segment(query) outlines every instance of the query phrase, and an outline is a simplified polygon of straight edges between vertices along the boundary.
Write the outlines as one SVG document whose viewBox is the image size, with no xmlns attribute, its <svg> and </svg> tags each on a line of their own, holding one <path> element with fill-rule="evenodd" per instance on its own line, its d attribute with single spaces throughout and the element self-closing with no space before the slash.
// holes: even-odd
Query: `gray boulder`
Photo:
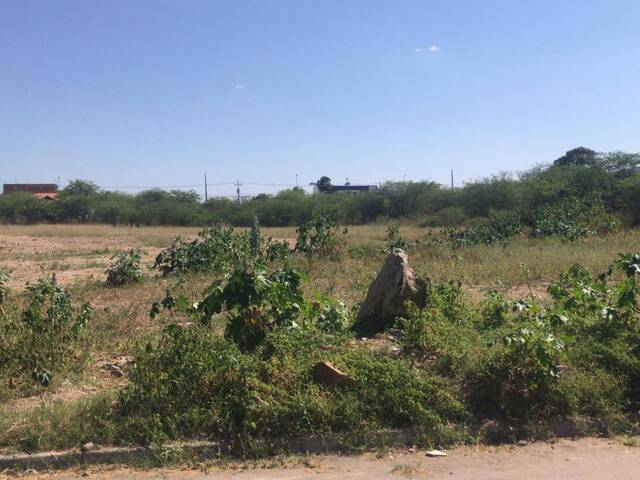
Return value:
<svg viewBox="0 0 640 480">
<path fill-rule="evenodd" d="M 409 267 L 407 254 L 401 249 L 394 249 L 385 260 L 384 266 L 370 286 L 366 298 L 359 311 L 353 330 L 360 335 L 370 336 L 383 331 L 387 327 L 391 325 L 395 318 L 406 314 L 405 302 L 409 301 L 422 308 L 426 305 L 427 297 L 427 283 L 416 276 L 414 270 Z"/>
</svg>

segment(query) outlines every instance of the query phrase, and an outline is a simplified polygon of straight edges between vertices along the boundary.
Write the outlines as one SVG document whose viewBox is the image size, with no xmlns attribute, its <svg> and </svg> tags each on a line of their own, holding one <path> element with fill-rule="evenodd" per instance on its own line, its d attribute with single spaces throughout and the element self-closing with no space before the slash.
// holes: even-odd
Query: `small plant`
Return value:
<svg viewBox="0 0 640 480">
<path fill-rule="evenodd" d="M 324 257 L 335 255 L 342 246 L 341 241 L 338 236 L 338 232 L 339 228 L 334 217 L 322 215 L 314 215 L 310 220 L 298 227 L 297 231 L 296 252 L 301 252 L 310 258 L 315 256 Z M 346 228 L 342 233 L 346 235 Z"/>
<path fill-rule="evenodd" d="M 249 238 L 249 249 L 252 256 L 256 258 L 262 255 L 263 239 L 259 222 L 258 218 L 254 217 L 252 226 L 250 231 Z"/>
<path fill-rule="evenodd" d="M 42 387 L 49 386 L 56 372 L 62 371 L 70 367 L 77 367 L 80 353 L 75 347 L 76 341 L 83 332 L 92 313 L 91 307 L 86 303 L 75 309 L 68 292 L 56 285 L 54 276 L 52 279 L 42 279 L 26 288 L 29 296 L 26 307 L 19 316 L 4 316 L 0 331 L 0 361 L 0 373 L 5 367 L 13 376 L 28 375 Z"/>
<path fill-rule="evenodd" d="M 336 333 L 344 331 L 348 326 L 350 318 L 350 312 L 344 302 L 323 297 L 318 297 L 316 301 L 311 304 L 311 308 L 307 316 L 315 319 L 315 325 L 322 331 L 326 333 Z"/>
<path fill-rule="evenodd" d="M 112 286 L 120 286 L 132 283 L 138 283 L 142 281 L 144 277 L 141 267 L 142 253 L 140 249 L 132 249 L 116 253 L 112 258 L 114 261 L 109 268 L 105 272 L 107 276 L 106 281 L 107 285 Z"/>
<path fill-rule="evenodd" d="M 0 267 L 0 312 L 1 314 L 2 305 L 6 302 L 9 292 L 9 288 L 7 285 L 7 283 L 10 278 L 9 274 L 4 270 Z"/>
<path fill-rule="evenodd" d="M 409 249 L 410 245 L 409 242 L 402 238 L 400 234 L 400 228 L 398 224 L 392 223 L 388 225 L 386 230 L 387 236 L 387 251 L 391 251 L 396 248 L 405 250 Z"/>
</svg>

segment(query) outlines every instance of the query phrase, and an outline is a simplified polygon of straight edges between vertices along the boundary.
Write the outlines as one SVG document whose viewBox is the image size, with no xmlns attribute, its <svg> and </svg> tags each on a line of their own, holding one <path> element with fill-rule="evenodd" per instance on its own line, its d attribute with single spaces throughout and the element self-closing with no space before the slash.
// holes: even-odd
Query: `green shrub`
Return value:
<svg viewBox="0 0 640 480">
<path fill-rule="evenodd" d="M 592 201 L 587 198 L 581 198 L 571 197 L 556 203 L 542 206 L 537 212 L 531 234 L 535 237 L 547 237 L 556 236 L 573 241 L 588 235 L 599 234 L 607 234 L 616 230 L 619 222 L 605 211 L 601 201 Z"/>
<path fill-rule="evenodd" d="M 401 237 L 400 232 L 400 227 L 396 224 L 392 223 L 388 225 L 386 230 L 387 236 L 387 251 L 390 252 L 394 249 L 397 248 L 405 250 L 409 249 L 410 245 L 406 240 Z"/>
<path fill-rule="evenodd" d="M 166 327 L 160 340 L 141 351 L 130 377 L 130 383 L 120 395 L 116 411 L 116 419 L 132 440 L 145 442 L 170 438 L 188 438 L 203 437 L 229 441 L 232 448 L 246 452 L 254 450 L 261 440 L 271 444 L 305 434 L 324 435 L 374 431 L 384 428 L 412 427 L 424 432 L 430 443 L 446 443 L 459 437 L 451 427 L 451 423 L 465 418 L 464 407 L 454 399 L 441 379 L 425 375 L 402 360 L 390 358 L 386 353 L 365 348 L 350 348 L 347 338 L 325 335 L 314 329 L 276 329 L 269 333 L 259 348 L 251 353 L 243 353 L 235 344 L 215 335 L 205 326 L 195 325 L 189 328 Z M 339 387 L 329 388 L 313 383 L 312 368 L 319 361 L 329 361 L 349 375 L 353 381 Z"/>
<path fill-rule="evenodd" d="M 455 284 L 433 285 L 426 307 L 421 310 L 411 309 L 408 316 L 400 322 L 403 332 L 402 342 L 406 352 L 423 362 L 426 370 L 449 378 L 457 384 L 468 408 L 480 419 L 485 417 L 524 424 L 587 416 L 600 431 L 637 432 L 637 412 L 640 405 L 640 331 L 637 278 L 640 273 L 640 255 L 623 254 L 605 273 L 595 276 L 579 265 L 574 266 L 548 287 L 552 303 L 542 305 L 526 300 L 509 301 L 499 292 L 489 292 L 477 309 L 466 303 Z"/>
<path fill-rule="evenodd" d="M 479 365 L 477 371 L 468 377 L 471 401 L 475 410 L 485 414 L 524 419 L 534 418 L 538 415 L 553 403 L 553 387 L 559 376 L 559 361 L 563 352 L 564 344 L 546 329 L 531 324 L 527 326 L 518 326 L 507 331 L 502 337 L 501 345 L 495 345 L 486 363 Z"/>
<path fill-rule="evenodd" d="M 175 274 L 183 274 L 189 272 L 211 272 L 222 273 L 226 272 L 236 264 L 248 261 L 251 256 L 251 248 L 248 234 L 234 232 L 233 228 L 226 228 L 218 226 L 201 231 L 196 239 L 188 243 L 179 237 L 174 240 L 170 247 L 160 252 L 155 259 L 154 267 L 160 270 L 163 276 Z"/>
<path fill-rule="evenodd" d="M 338 234 L 339 227 L 334 217 L 325 215 L 314 215 L 310 220 L 299 226 L 297 230 L 296 251 L 304 254 L 308 257 L 326 257 L 335 256 L 344 245 Z M 346 235 L 346 228 L 342 233 Z"/>
<path fill-rule="evenodd" d="M 450 228 L 445 230 L 445 236 L 454 249 L 475 245 L 500 245 L 504 246 L 509 242 L 510 238 L 519 233 L 521 228 L 518 213 L 511 211 L 491 211 L 488 222 L 473 224 L 464 229 L 458 229 Z"/>
<path fill-rule="evenodd" d="M 141 249 L 132 249 L 120 252 L 111 257 L 115 260 L 105 272 L 107 276 L 106 281 L 107 285 L 112 286 L 120 286 L 131 283 L 138 283 L 142 281 L 144 277 L 141 267 L 142 253 Z"/>
<path fill-rule="evenodd" d="M 205 295 L 200 301 L 193 303 L 184 297 L 174 298 L 169 292 L 163 301 L 154 303 L 151 310 L 151 318 L 157 317 L 162 310 L 168 311 L 174 320 L 174 313 L 185 315 L 192 322 L 209 325 L 215 316 L 223 314 L 225 321 L 225 337 L 232 341 L 243 351 L 252 351 L 262 342 L 269 332 L 279 327 L 286 328 L 302 328 L 313 325 L 324 331 L 339 332 L 345 327 L 350 313 L 341 301 L 320 297 L 313 301 L 306 301 L 300 287 L 301 275 L 288 265 L 280 270 L 270 270 L 259 264 L 237 267 L 231 274 L 222 279 L 214 281 L 205 291 Z"/>
<path fill-rule="evenodd" d="M 77 346 L 77 341 L 81 336 L 93 310 L 87 303 L 77 308 L 73 306 L 71 296 L 64 290 L 56 285 L 54 280 L 42 279 L 27 287 L 29 298 L 26 306 L 20 313 L 14 308 L 11 313 L 5 313 L 0 318 L 0 373 L 11 378 L 16 377 L 21 378 L 29 374 L 38 385 L 48 387 L 56 373 L 80 366 L 77 360 L 84 354 Z"/>
<path fill-rule="evenodd" d="M 223 275 L 239 266 L 260 263 L 280 262 L 285 263 L 291 259 L 288 244 L 284 242 L 275 241 L 271 238 L 264 240 L 258 221 L 254 218 L 254 223 L 250 232 L 237 232 L 232 228 L 226 228 L 218 226 L 203 230 L 196 239 L 188 243 L 179 237 L 174 240 L 171 246 L 160 252 L 155 259 L 154 267 L 160 270 L 163 276 L 193 272 L 211 272 Z"/>
</svg>

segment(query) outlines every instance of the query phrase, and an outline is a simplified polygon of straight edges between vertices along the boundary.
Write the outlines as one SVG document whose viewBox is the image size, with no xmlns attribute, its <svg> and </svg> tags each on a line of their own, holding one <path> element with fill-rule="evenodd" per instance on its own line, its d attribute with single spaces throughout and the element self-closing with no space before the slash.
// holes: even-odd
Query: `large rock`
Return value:
<svg viewBox="0 0 640 480">
<path fill-rule="evenodd" d="M 358 334 L 369 336 L 383 331 L 386 327 L 390 326 L 395 318 L 406 314 L 405 302 L 410 301 L 421 308 L 425 306 L 427 298 L 427 287 L 425 282 L 416 276 L 415 272 L 409 267 L 407 254 L 402 249 L 394 249 L 385 260 L 384 266 L 370 286 L 365 300 L 361 307 L 353 328 Z"/>
</svg>

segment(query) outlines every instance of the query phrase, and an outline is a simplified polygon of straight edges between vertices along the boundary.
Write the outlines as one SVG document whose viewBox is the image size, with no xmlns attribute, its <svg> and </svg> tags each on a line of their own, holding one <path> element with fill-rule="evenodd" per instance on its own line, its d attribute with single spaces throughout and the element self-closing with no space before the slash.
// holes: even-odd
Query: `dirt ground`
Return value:
<svg viewBox="0 0 640 480">
<path fill-rule="evenodd" d="M 410 479 L 505 480 L 510 479 L 546 480 L 567 479 L 594 480 L 628 480 L 640 478 L 640 448 L 633 442 L 623 442 L 619 440 L 586 438 L 577 440 L 561 440 L 555 443 L 536 443 L 525 446 L 477 447 L 462 447 L 449 451 L 447 457 L 428 458 L 424 451 L 388 453 L 380 458 L 373 454 L 357 456 L 310 456 L 254 468 L 252 464 L 238 464 L 221 469 L 203 466 L 197 469 L 162 469 L 136 470 L 120 468 L 90 467 L 85 471 L 81 470 L 27 474 L 20 478 L 68 480 L 79 478 L 92 478 L 98 480 L 162 479 L 167 480 L 189 479 L 216 480 L 266 479 L 283 480 L 315 479 L 334 480 L 346 478 L 381 479 Z"/>
<path fill-rule="evenodd" d="M 94 279 L 103 278 L 105 270 L 111 262 L 112 255 L 118 251 L 130 248 L 141 247 L 144 253 L 145 262 L 151 262 L 161 248 L 151 245 L 145 245 L 142 240 L 132 235 L 110 236 L 59 236 L 9 235 L 0 233 L 0 263 L 12 274 L 8 286 L 18 290 L 22 289 L 26 283 L 36 280 L 42 276 L 54 272 L 59 282 L 64 285 L 68 285 Z"/>
</svg>

